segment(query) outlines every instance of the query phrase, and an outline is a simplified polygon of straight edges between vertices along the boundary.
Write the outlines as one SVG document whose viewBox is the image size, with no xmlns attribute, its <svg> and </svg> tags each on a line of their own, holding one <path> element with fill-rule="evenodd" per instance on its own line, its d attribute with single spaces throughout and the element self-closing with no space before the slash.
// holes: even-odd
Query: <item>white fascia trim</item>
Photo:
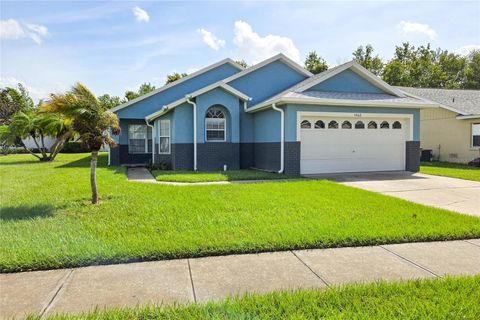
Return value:
<svg viewBox="0 0 480 320">
<path fill-rule="evenodd" d="M 247 101 L 251 99 L 250 97 L 246 95 L 227 84 L 222 81 L 219 81 L 189 94 L 185 97 L 175 101 L 165 106 L 160 110 L 145 117 L 148 121 L 149 120 L 156 118 L 162 115 L 180 105 L 187 102 L 187 100 L 198 96 L 217 88 L 221 88 L 226 91 L 244 101 Z"/>
<path fill-rule="evenodd" d="M 272 103 L 281 104 L 293 103 L 298 104 L 324 105 L 347 106 L 354 106 L 377 107 L 383 107 L 418 108 L 434 108 L 438 107 L 437 104 L 433 104 L 425 102 L 423 103 L 415 103 L 393 102 L 371 101 L 358 100 L 340 99 L 329 99 L 307 98 L 280 98 L 261 104 L 248 109 L 247 112 L 254 112 L 262 110 L 268 108 Z"/>
<path fill-rule="evenodd" d="M 357 113 L 333 112 L 318 112 L 298 111 L 297 114 L 296 125 L 297 129 L 296 132 L 297 136 L 295 140 L 300 141 L 301 133 L 300 121 L 302 117 L 306 117 L 310 116 L 317 117 L 328 117 L 351 118 L 361 119 L 364 118 L 396 118 L 407 119 L 409 122 L 409 140 L 413 140 L 413 114 L 401 114 L 379 113 L 365 113 L 361 114 Z"/>
<path fill-rule="evenodd" d="M 337 67 L 333 71 L 329 72 L 322 76 L 321 73 L 318 78 L 302 86 L 295 91 L 302 92 L 332 77 L 348 69 L 350 69 L 366 80 L 388 93 L 389 93 L 398 97 L 405 97 L 405 94 L 401 91 L 391 86 L 379 78 L 362 66 L 353 60 Z"/>
<path fill-rule="evenodd" d="M 476 119 L 480 119 L 480 114 L 475 114 L 477 115 L 460 115 L 455 118 L 461 120 Z"/>
<path fill-rule="evenodd" d="M 259 63 L 244 70 L 227 78 L 221 81 L 225 82 L 223 83 L 228 83 L 234 80 L 244 76 L 273 62 L 277 60 L 280 60 L 300 73 L 307 77 L 313 76 L 313 74 L 283 54 L 280 53 L 276 55 Z"/>
<path fill-rule="evenodd" d="M 187 76 L 179 79 L 173 82 L 163 86 L 153 91 L 143 95 L 111 109 L 112 112 L 115 112 L 131 105 L 137 102 L 175 86 L 182 83 L 195 77 L 211 70 L 226 63 L 231 65 L 241 71 L 246 69 L 231 59 L 227 58 L 206 67 L 195 72 L 194 72 Z"/>
</svg>

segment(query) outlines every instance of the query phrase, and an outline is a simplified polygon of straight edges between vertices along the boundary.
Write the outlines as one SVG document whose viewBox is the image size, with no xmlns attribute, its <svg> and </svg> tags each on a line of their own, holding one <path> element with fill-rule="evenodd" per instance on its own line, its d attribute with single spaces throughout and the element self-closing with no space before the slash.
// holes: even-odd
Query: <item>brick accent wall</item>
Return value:
<svg viewBox="0 0 480 320">
<path fill-rule="evenodd" d="M 254 144 L 252 143 L 241 143 L 240 146 L 240 168 L 243 169 L 248 169 L 254 167 Z"/>
<path fill-rule="evenodd" d="M 187 143 L 183 144 L 171 144 L 172 152 L 172 170 L 193 170 L 193 143 Z"/>
<path fill-rule="evenodd" d="M 254 143 L 254 149 L 253 147 L 254 155 L 254 163 L 253 167 L 264 170 L 273 171 L 278 171 L 280 168 L 280 142 L 270 142 L 268 143 Z"/>
<path fill-rule="evenodd" d="M 151 160 L 151 153 L 135 154 L 128 154 L 128 145 L 123 145 L 121 144 L 116 147 L 112 148 L 111 159 L 111 165 L 137 164 L 143 164 L 148 165 Z"/>
<path fill-rule="evenodd" d="M 227 164 L 229 170 L 256 168 L 271 171 L 278 171 L 280 168 L 280 143 L 247 143 L 243 144 L 231 143 L 199 143 L 197 146 L 197 166 L 199 171 L 206 171 L 223 170 L 223 165 Z M 158 143 L 155 147 L 155 165 L 157 166 L 162 162 L 166 162 L 168 170 L 193 170 L 193 144 L 171 144 L 171 154 L 158 154 Z M 111 165 L 139 164 L 143 164 L 147 165 L 151 159 L 151 153 L 145 154 L 128 154 L 128 145 L 119 145 L 111 150 Z M 285 174 L 300 174 L 300 142 L 285 142 Z"/>
<path fill-rule="evenodd" d="M 300 142 L 286 142 L 285 144 L 284 157 L 284 173 L 288 175 L 299 175 L 300 173 Z"/>
<path fill-rule="evenodd" d="M 199 143 L 197 146 L 197 169 L 200 171 L 208 171 L 223 170 L 223 166 L 226 164 L 229 170 L 236 170 L 240 169 L 240 144 L 236 143 L 232 143 L 224 142 L 215 143 L 209 142 L 211 143 Z"/>
<path fill-rule="evenodd" d="M 420 141 L 407 141 L 406 144 L 406 166 L 405 170 L 413 172 L 417 172 L 419 171 L 420 163 Z"/>
</svg>

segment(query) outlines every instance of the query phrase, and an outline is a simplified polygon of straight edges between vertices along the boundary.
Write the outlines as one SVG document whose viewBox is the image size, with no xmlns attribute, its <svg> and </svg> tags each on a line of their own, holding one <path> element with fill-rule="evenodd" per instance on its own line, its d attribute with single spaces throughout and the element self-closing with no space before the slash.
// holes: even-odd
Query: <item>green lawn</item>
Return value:
<svg viewBox="0 0 480 320">
<path fill-rule="evenodd" d="M 308 180 L 277 183 L 189 186 L 179 187 L 166 185 L 134 183 L 126 180 L 124 168 L 106 168 L 107 154 L 101 154 L 97 178 L 101 197 L 99 205 L 90 205 L 89 158 L 86 154 L 61 154 L 54 163 L 40 163 L 28 155 L 11 155 L 0 158 L 1 207 L 0 224 L 0 270 L 4 272 L 37 269 L 45 269 L 107 263 L 251 252 L 308 248 L 368 245 L 397 242 L 454 239 L 480 237 L 480 219 L 443 210 L 416 204 L 399 199 L 340 185 L 333 182 Z"/>
<path fill-rule="evenodd" d="M 115 309 L 104 312 L 97 311 L 77 316 L 59 315 L 49 319 L 192 319 L 377 319 L 381 320 L 394 319 L 479 319 L 480 313 L 480 276 L 470 277 L 448 278 L 429 280 L 419 280 L 400 283 L 378 283 L 359 285 L 351 285 L 323 290 L 305 290 L 293 292 L 277 292 L 261 296 L 253 295 L 229 299 L 218 303 L 196 304 L 161 308 L 157 306 Z"/>
<path fill-rule="evenodd" d="M 450 163 L 446 162 L 421 162 L 420 173 L 443 176 L 476 181 L 480 181 L 480 168 L 461 164 Z"/>
<path fill-rule="evenodd" d="M 184 182 L 191 182 L 189 183 L 202 182 L 227 181 L 254 180 L 264 180 L 300 178 L 297 176 L 291 176 L 256 170 L 234 170 L 214 172 L 204 172 L 182 171 L 169 171 L 155 170 L 152 172 L 157 181 Z"/>
</svg>

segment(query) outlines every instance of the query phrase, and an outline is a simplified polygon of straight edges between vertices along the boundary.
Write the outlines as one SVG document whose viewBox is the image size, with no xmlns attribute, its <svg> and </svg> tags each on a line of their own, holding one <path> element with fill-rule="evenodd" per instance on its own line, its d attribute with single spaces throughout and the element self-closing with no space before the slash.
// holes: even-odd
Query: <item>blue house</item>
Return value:
<svg viewBox="0 0 480 320">
<path fill-rule="evenodd" d="M 437 107 L 434 103 L 415 97 L 389 85 L 353 61 L 337 66 L 315 76 L 281 53 L 271 58 L 245 69 L 230 59 L 225 59 L 113 109 L 120 119 L 122 132 L 116 139 L 118 146 L 110 150 L 108 162 L 112 165 L 147 164 L 152 163 L 157 166 L 162 163 L 172 170 L 197 170 L 202 171 L 251 168 L 293 174 L 403 170 L 417 171 L 419 167 L 420 109 Z"/>
</svg>

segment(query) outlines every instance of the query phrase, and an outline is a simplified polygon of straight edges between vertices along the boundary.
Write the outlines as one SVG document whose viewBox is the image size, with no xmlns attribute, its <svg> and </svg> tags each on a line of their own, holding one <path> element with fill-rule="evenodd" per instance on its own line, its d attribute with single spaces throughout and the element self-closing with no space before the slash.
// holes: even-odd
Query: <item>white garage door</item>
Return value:
<svg viewBox="0 0 480 320">
<path fill-rule="evenodd" d="M 306 116 L 300 118 L 301 160 L 301 174 L 351 172 L 382 171 L 405 170 L 405 143 L 409 126 L 409 119 L 395 118 L 371 118 Z"/>
</svg>

